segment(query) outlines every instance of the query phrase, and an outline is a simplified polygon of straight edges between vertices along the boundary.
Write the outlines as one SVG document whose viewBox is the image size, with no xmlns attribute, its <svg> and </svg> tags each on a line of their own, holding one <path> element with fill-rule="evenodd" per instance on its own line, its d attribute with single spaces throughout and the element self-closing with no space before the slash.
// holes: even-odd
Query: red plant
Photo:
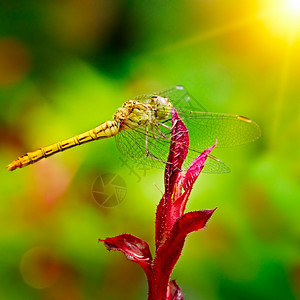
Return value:
<svg viewBox="0 0 300 300">
<path fill-rule="evenodd" d="M 103 241 L 108 250 L 117 250 L 123 252 L 128 260 L 136 262 L 143 268 L 148 280 L 148 300 L 179 300 L 184 299 L 183 293 L 175 280 L 170 281 L 170 277 L 173 269 L 181 254 L 186 237 L 189 233 L 203 228 L 215 210 L 215 209 L 188 212 L 184 213 L 187 202 L 193 186 L 196 180 L 203 168 L 208 154 L 211 152 L 215 145 L 206 150 L 194 160 L 185 173 L 181 169 L 182 165 L 187 155 L 189 143 L 189 138 L 187 128 L 175 110 L 172 114 L 172 135 L 169 155 L 165 170 L 165 192 L 157 208 L 156 215 L 155 234 L 156 254 L 153 260 L 148 244 L 144 241 L 130 234 L 122 234 L 113 238 L 99 239 L 102 243 Z"/>
</svg>

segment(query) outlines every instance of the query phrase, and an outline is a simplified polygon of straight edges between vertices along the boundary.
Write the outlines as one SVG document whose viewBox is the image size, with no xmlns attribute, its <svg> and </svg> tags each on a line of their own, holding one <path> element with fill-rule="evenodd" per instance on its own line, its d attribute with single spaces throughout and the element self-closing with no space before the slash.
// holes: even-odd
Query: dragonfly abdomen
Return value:
<svg viewBox="0 0 300 300">
<path fill-rule="evenodd" d="M 42 158 L 46 158 L 58 152 L 61 152 L 72 147 L 95 140 L 106 138 L 116 135 L 119 131 L 119 123 L 116 121 L 106 121 L 95 128 L 73 137 L 41 148 L 35 151 L 26 153 L 25 155 L 19 157 L 7 166 L 8 170 L 12 171 L 17 168 L 21 168 L 34 163 L 42 159 Z"/>
</svg>

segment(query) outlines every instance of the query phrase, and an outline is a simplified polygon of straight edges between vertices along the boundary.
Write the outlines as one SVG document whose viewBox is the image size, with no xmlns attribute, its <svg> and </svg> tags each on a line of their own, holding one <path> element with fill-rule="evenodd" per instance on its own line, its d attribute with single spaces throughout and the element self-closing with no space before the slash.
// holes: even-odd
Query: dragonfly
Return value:
<svg viewBox="0 0 300 300">
<path fill-rule="evenodd" d="M 120 152 L 128 158 L 137 161 L 142 164 L 157 168 L 161 168 L 166 164 L 170 147 L 172 131 L 172 109 L 176 110 L 188 129 L 189 135 L 189 150 L 185 164 L 189 165 L 194 158 L 217 141 L 217 147 L 221 148 L 240 145 L 255 141 L 261 134 L 260 128 L 257 123 L 243 116 L 231 114 L 209 112 L 181 85 L 161 91 L 148 94 L 140 95 L 124 103 L 113 116 L 113 120 L 106 121 L 92 129 L 80 134 L 56 143 L 43 147 L 19 157 L 7 166 L 10 171 L 30 165 L 54 154 L 79 145 L 92 141 L 115 136 L 116 145 Z M 202 171 L 208 173 L 225 173 L 230 172 L 230 168 L 218 158 L 210 154 Z"/>
</svg>

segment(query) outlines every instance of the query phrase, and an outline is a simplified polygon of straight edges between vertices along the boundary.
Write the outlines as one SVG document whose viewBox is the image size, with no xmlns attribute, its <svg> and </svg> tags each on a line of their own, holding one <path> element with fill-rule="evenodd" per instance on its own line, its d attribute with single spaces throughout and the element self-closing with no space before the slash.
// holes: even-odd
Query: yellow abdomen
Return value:
<svg viewBox="0 0 300 300">
<path fill-rule="evenodd" d="M 72 147 L 95 140 L 106 138 L 116 135 L 119 132 L 120 128 L 119 122 L 115 121 L 106 121 L 95 128 L 73 137 L 39 149 L 35 151 L 26 153 L 25 155 L 19 157 L 7 166 L 8 170 L 12 171 L 17 168 L 21 168 L 28 165 L 36 162 L 42 159 L 42 158 L 46 158 L 58 152 L 61 152 Z"/>
</svg>

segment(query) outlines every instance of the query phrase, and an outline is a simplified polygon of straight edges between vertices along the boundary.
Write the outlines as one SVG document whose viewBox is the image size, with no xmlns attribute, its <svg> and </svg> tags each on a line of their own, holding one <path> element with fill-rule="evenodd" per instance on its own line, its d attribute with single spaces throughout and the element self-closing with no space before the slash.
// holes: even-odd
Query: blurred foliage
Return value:
<svg viewBox="0 0 300 300">
<path fill-rule="evenodd" d="M 300 198 L 300 124 L 299 95 L 300 61 L 299 8 L 296 1 L 238 1 L 206 0 L 176 1 L 100 0 L 24 1 L 0 1 L 0 140 L 1 184 L 0 299 L 146 299 L 146 278 L 139 267 L 125 260 L 122 254 L 111 255 L 96 239 L 128 232 L 136 235 L 153 245 L 154 212 L 161 195 L 159 190 L 163 185 L 163 171 L 135 169 L 135 173 L 121 163 L 122 158 L 112 139 L 95 142 L 65 152 L 26 168 L 9 173 L 3 166 L 22 154 L 87 130 L 110 118 L 123 102 L 139 94 L 182 84 L 210 111 L 233 113 L 248 116 L 260 124 L 264 136 L 257 142 L 246 146 L 213 152 L 231 166 L 232 172 L 227 175 L 202 175 L 192 195 L 189 210 L 219 207 L 206 229 L 190 236 L 172 278 L 176 278 L 188 299 L 295 299 L 300 296 L 300 228 L 299 224 Z M 127 197 L 120 205 L 110 209 L 100 207 L 92 198 L 91 191 L 94 180 L 104 172 L 119 173 L 127 183 Z"/>
</svg>

